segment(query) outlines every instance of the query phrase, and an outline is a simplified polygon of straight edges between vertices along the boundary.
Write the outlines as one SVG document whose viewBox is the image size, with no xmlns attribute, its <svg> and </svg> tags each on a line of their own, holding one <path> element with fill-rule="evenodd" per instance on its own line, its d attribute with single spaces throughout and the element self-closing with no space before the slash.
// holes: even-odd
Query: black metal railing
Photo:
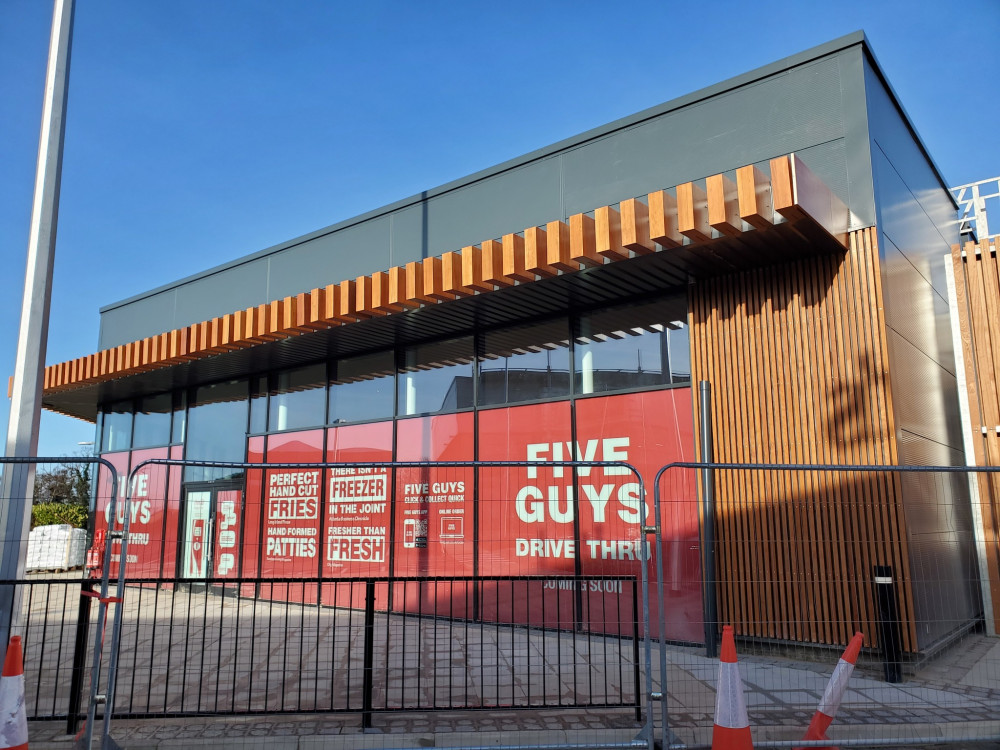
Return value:
<svg viewBox="0 0 1000 750">
<path fill-rule="evenodd" d="M 59 578 L 35 576 L 20 581 L 0 580 L 0 587 L 18 586 L 21 591 L 21 607 L 24 612 L 22 636 L 25 677 L 25 707 L 28 720 L 59 720 L 80 715 L 83 688 L 89 673 L 88 644 L 93 642 L 93 626 L 90 621 L 90 600 L 81 596 L 81 587 L 90 587 L 92 583 L 80 580 L 78 572 L 74 577 Z"/>
<path fill-rule="evenodd" d="M 118 668 L 118 695 L 113 716 L 125 718 L 246 714 L 359 712 L 368 727 L 375 711 L 571 707 L 629 707 L 640 717 L 639 586 L 636 576 L 500 576 L 472 577 L 237 579 L 138 579 L 127 582 Z M 583 617 L 573 603 L 582 590 Z"/>
</svg>

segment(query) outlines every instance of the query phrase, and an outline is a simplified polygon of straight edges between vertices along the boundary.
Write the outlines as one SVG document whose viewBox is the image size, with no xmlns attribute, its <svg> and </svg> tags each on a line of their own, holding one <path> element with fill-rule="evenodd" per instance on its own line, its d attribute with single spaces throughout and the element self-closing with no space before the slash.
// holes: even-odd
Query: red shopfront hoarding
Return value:
<svg viewBox="0 0 1000 750">
<path fill-rule="evenodd" d="M 164 552 L 165 525 L 177 523 L 176 513 L 168 513 L 167 490 L 167 468 L 161 465 L 149 465 L 140 470 L 132 480 L 131 500 L 125 496 L 130 466 L 137 466 L 145 460 L 169 457 L 168 448 L 106 454 L 102 456 L 112 464 L 118 472 L 119 482 L 116 507 L 117 525 L 120 529 L 129 514 L 129 535 L 127 549 L 126 576 L 131 579 L 163 576 L 162 560 Z M 111 487 L 110 474 L 105 470 L 99 470 L 95 532 L 108 531 L 110 516 L 110 499 L 115 489 Z M 118 575 L 121 556 L 121 539 L 108 542 L 112 545 L 111 574 Z"/>
<path fill-rule="evenodd" d="M 429 466 L 397 469 L 395 499 L 395 538 L 392 550 L 393 577 L 454 577 L 471 576 L 475 573 L 474 470 L 471 466 L 461 467 Z M 470 412 L 406 419 L 397 423 L 397 461 L 404 462 L 472 461 L 474 455 L 474 415 Z M 466 617 L 472 614 L 471 587 L 464 583 L 430 582 L 425 584 L 405 583 L 394 586 L 393 609 L 449 617 Z"/>
<path fill-rule="evenodd" d="M 537 467 L 490 467 L 481 469 L 478 483 L 479 505 L 479 569 L 482 575 L 519 576 L 574 575 L 576 571 L 576 536 L 574 528 L 571 468 L 541 466 Z M 482 461 L 550 461 L 572 460 L 566 448 L 571 438 L 571 404 L 565 401 L 481 411 L 479 415 L 479 452 Z M 565 581 L 543 580 L 528 582 L 515 580 L 498 584 L 483 583 L 481 611 L 484 620 L 525 623 L 553 627 L 572 627 L 574 623 L 574 594 Z"/>
<path fill-rule="evenodd" d="M 253 578 L 259 576 L 261 555 L 263 549 L 261 520 L 264 511 L 263 496 L 264 479 L 262 470 L 248 469 L 246 475 L 244 509 L 242 521 L 242 544 L 240 544 L 240 569 L 242 577 Z M 247 463 L 264 463 L 266 438 L 261 435 L 248 438 Z M 241 588 L 241 595 L 246 596 L 255 596 L 255 588 L 254 584 L 244 584 Z"/>
<path fill-rule="evenodd" d="M 265 470 L 263 480 L 261 561 L 260 574 L 262 578 L 315 578 L 320 574 L 320 539 L 322 492 L 322 470 L 303 467 Z M 323 430 L 309 431 L 272 435 L 267 438 L 266 463 L 321 463 L 323 459 Z M 274 584 L 261 591 L 261 597 L 309 603 L 317 602 L 318 586 Z"/>
<path fill-rule="evenodd" d="M 179 533 L 179 520 L 181 513 L 181 493 L 183 473 L 183 467 L 177 466 L 172 466 L 166 469 L 168 477 L 166 504 L 166 520 L 164 528 L 164 543 L 162 569 L 161 576 L 166 577 L 174 577 L 177 572 L 177 554 L 180 542 Z M 169 459 L 183 459 L 183 446 L 177 445 L 169 448 Z"/>
<path fill-rule="evenodd" d="M 495 460 L 628 462 L 638 470 L 649 494 L 643 502 L 640 480 L 625 467 L 580 467 L 574 470 L 555 467 L 480 471 L 480 571 L 511 575 L 641 576 L 642 545 L 646 543 L 650 561 L 647 573 L 653 581 L 657 549 L 641 533 L 641 526 L 652 523 L 653 481 L 659 467 L 675 461 L 694 460 L 690 388 L 580 399 L 575 402 L 577 442 L 570 441 L 568 401 L 480 412 L 480 455 L 483 461 Z M 511 582 L 508 587 L 484 587 L 483 617 L 567 627 L 578 621 L 584 627 L 602 632 L 631 633 L 634 609 L 642 610 L 629 581 L 566 581 L 552 579 L 537 588 Z M 701 637 L 701 608 L 697 502 L 693 483 L 679 488 L 676 483 L 694 480 L 690 473 L 673 477 L 673 490 L 663 502 L 664 567 L 669 582 L 666 633 L 668 639 L 698 641 Z M 653 623 L 660 614 L 652 610 Z"/>
<path fill-rule="evenodd" d="M 346 578 L 385 577 L 389 576 L 390 508 L 392 474 L 388 467 L 362 467 L 355 464 L 392 461 L 393 423 L 390 421 L 330 428 L 327 433 L 326 462 L 345 464 L 341 467 L 326 470 L 326 503 L 321 540 L 323 554 L 322 576 L 332 578 Z M 322 603 L 338 606 L 363 607 L 365 600 L 364 583 L 323 585 Z M 387 601 L 384 587 L 377 587 L 376 607 L 386 609 Z"/>
<path fill-rule="evenodd" d="M 644 539 L 640 528 L 653 523 L 654 479 L 659 468 L 671 462 L 694 460 L 690 388 L 683 388 L 576 400 L 576 416 L 579 450 L 584 460 L 626 461 L 638 470 L 648 490 L 644 503 L 640 500 L 641 489 L 633 473 L 613 468 L 579 469 L 581 574 L 586 575 L 640 575 L 641 545 L 647 544 L 650 582 L 655 581 L 655 562 L 658 554 L 663 556 L 667 600 L 665 610 L 667 639 L 696 642 L 703 638 L 697 495 L 692 472 L 676 472 L 671 476 L 673 492 L 665 493 L 661 505 L 662 549 L 656 550 L 652 534 Z M 631 592 L 623 587 L 619 601 L 614 596 L 620 583 L 588 581 L 582 623 L 602 632 L 616 632 L 613 623 L 631 621 L 633 604 Z M 659 616 L 655 597 L 651 597 L 650 619 L 654 624 Z"/>
<path fill-rule="evenodd" d="M 98 469 L 98 474 L 94 526 L 95 538 L 107 534 L 110 523 L 110 501 L 114 495 L 117 499 L 116 506 L 119 523 L 123 522 L 125 517 L 123 506 L 124 490 L 127 480 L 129 468 L 129 451 L 114 453 L 104 453 L 101 457 L 115 467 L 118 477 L 118 486 L 113 486 L 111 474 L 102 465 Z M 106 544 L 111 545 L 111 558 L 110 575 L 117 576 L 121 557 L 121 540 L 106 540 Z M 102 566 L 104 557 L 102 552 Z"/>
</svg>

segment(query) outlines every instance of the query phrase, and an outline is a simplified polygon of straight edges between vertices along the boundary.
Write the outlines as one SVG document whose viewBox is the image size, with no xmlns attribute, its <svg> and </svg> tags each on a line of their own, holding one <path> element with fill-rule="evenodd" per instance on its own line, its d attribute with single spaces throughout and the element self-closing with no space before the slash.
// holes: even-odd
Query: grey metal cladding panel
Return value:
<svg viewBox="0 0 1000 750">
<path fill-rule="evenodd" d="M 106 349 L 164 332 L 172 329 L 175 309 L 176 290 L 172 289 L 142 299 L 133 303 L 106 311 L 101 316 L 98 349 Z"/>
<path fill-rule="evenodd" d="M 283 250 L 268 257 L 268 282 L 266 293 L 268 300 L 281 298 L 344 280 L 386 269 L 394 265 L 390 260 L 390 217 L 382 217 L 313 239 Z"/>
<path fill-rule="evenodd" d="M 918 271 L 889 237 L 883 236 L 882 241 L 885 309 L 887 325 L 909 341 L 913 345 L 952 374 L 955 374 L 954 349 L 951 333 L 949 308 L 947 302 Z"/>
<path fill-rule="evenodd" d="M 946 186 L 942 184 L 935 170 L 929 162 L 878 76 L 866 62 L 865 77 L 869 114 L 869 127 L 873 141 L 892 165 L 901 180 L 941 235 L 941 239 L 948 248 L 959 241 L 955 207 Z M 888 197 L 882 195 L 881 172 L 876 170 L 876 190 L 881 201 Z"/>
<path fill-rule="evenodd" d="M 950 253 L 951 243 L 947 242 L 921 203 L 907 185 L 881 148 L 875 146 L 872 153 L 874 172 L 877 182 L 881 231 L 890 238 L 902 254 L 934 288 L 943 300 L 947 300 L 947 283 L 944 265 Z"/>
<path fill-rule="evenodd" d="M 851 199 L 846 203 L 852 210 L 852 228 L 863 228 L 876 224 L 876 217 L 870 143 L 864 74 L 865 56 L 861 47 L 856 47 L 841 53 L 838 57 L 841 68 L 841 73 L 846 155 L 848 175 L 848 194 Z"/>
<path fill-rule="evenodd" d="M 564 157 L 566 214 L 587 211 L 604 204 L 722 172 L 844 137 L 843 105 L 841 97 L 841 71 L 836 55 L 671 112 L 568 151 Z"/>
<path fill-rule="evenodd" d="M 202 278 L 176 288 L 176 311 L 173 328 L 186 326 L 269 301 L 267 295 L 267 285 L 268 263 L 266 258 L 261 258 L 214 275 Z"/>
<path fill-rule="evenodd" d="M 412 245 L 418 237 L 410 239 L 405 251 L 412 255 L 416 250 L 426 251 L 410 259 L 437 255 L 486 240 L 499 238 L 505 234 L 524 230 L 564 216 L 560 194 L 560 157 L 553 156 L 492 177 L 447 193 L 427 202 L 427 248 Z"/>
<path fill-rule="evenodd" d="M 918 625 L 918 645 L 927 649 L 975 617 L 981 609 L 978 585 L 972 514 L 968 493 L 968 484 L 965 474 L 901 473 L 902 501 L 907 527 L 911 582 Z M 905 463 L 928 465 L 959 465 L 965 462 L 961 453 L 904 431 L 899 438 L 900 460 Z"/>
<path fill-rule="evenodd" d="M 943 368 L 893 330 L 888 328 L 887 333 L 893 408 L 896 422 L 898 428 L 960 451 L 963 445 L 957 397 L 957 383 L 954 375 Z"/>
</svg>

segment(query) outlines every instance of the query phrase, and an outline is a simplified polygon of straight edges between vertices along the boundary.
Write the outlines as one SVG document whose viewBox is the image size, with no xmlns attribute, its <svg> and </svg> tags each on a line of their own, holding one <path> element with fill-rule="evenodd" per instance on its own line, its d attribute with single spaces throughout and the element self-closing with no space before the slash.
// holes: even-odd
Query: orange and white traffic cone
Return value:
<svg viewBox="0 0 1000 750">
<path fill-rule="evenodd" d="M 22 646 L 20 636 L 11 636 L 0 678 L 0 747 L 4 750 L 28 750 L 28 735 L 25 705 L 24 679 Z"/>
<path fill-rule="evenodd" d="M 753 746 L 742 681 L 739 672 L 733 630 L 732 626 L 724 626 L 723 631 L 715 717 L 712 739 L 712 750 L 752 750 Z"/>
<path fill-rule="evenodd" d="M 802 739 L 808 741 L 828 739 L 825 733 L 834 719 L 841 702 L 857 660 L 863 640 L 863 634 L 858 632 L 853 637 L 845 650 L 832 675 L 817 709 L 805 734 Z M 810 748 L 810 750 L 833 750 L 831 749 Z"/>
</svg>

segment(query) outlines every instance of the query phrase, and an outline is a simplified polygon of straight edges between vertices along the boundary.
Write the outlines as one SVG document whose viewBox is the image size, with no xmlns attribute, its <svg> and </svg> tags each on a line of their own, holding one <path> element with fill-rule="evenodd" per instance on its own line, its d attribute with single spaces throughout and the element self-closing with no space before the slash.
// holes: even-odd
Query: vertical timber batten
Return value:
<svg viewBox="0 0 1000 750">
<path fill-rule="evenodd" d="M 996 256 L 996 245 L 1000 238 L 995 237 L 979 242 L 953 246 L 951 259 L 954 272 L 956 301 L 962 342 L 972 435 L 975 465 L 1000 467 L 1000 436 L 995 429 L 1000 423 L 1000 398 L 996 385 L 1000 369 L 1000 321 L 997 316 L 1000 303 L 1000 268 Z M 988 582 L 992 611 L 985 614 L 993 618 L 993 629 L 1000 629 L 1000 497 L 1000 476 L 993 474 L 979 474 L 977 478 L 979 493 L 979 537 L 986 569 L 980 573 Z"/>
<path fill-rule="evenodd" d="M 887 341 L 876 230 L 871 228 L 851 232 L 848 251 L 709 279 L 689 286 L 693 382 L 710 381 L 718 407 L 712 411 L 715 461 L 725 463 L 895 464 L 898 457 L 889 383 Z M 733 623 L 744 636 L 845 645 L 856 630 L 864 631 L 868 646 L 876 646 L 877 618 L 871 582 L 873 565 L 891 565 L 900 583 L 900 602 L 905 650 L 916 651 L 916 628 L 899 477 L 887 472 L 840 472 L 716 471 L 716 485 L 720 623 Z"/>
</svg>

